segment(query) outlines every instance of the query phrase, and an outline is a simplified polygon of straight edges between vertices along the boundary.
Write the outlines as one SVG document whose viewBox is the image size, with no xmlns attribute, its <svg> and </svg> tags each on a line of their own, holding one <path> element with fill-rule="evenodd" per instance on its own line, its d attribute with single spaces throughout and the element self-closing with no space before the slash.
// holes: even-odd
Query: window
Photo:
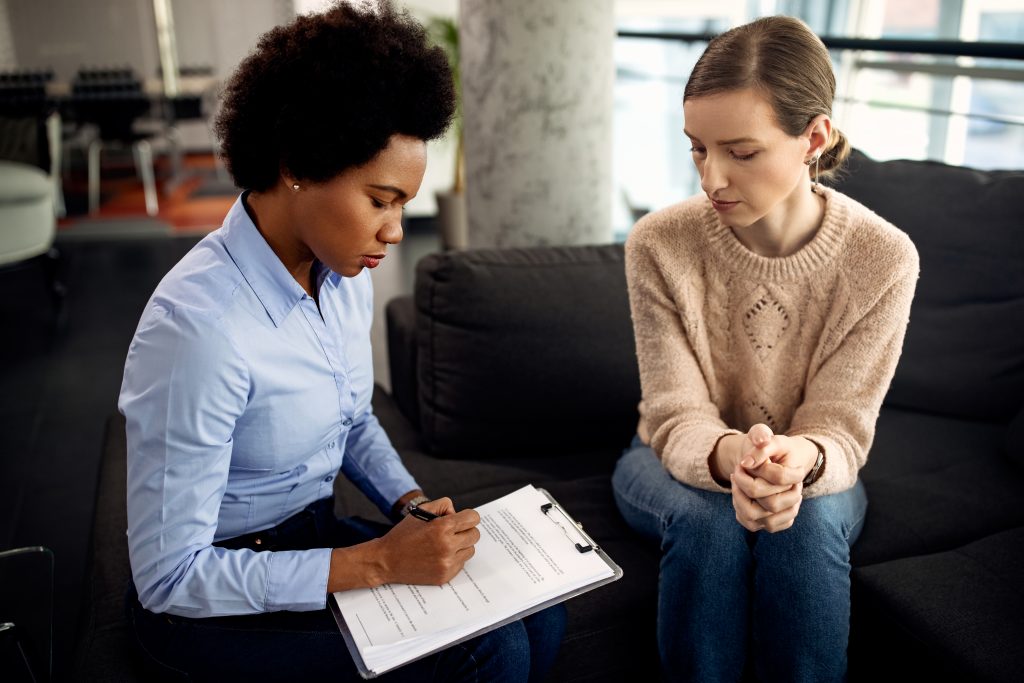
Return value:
<svg viewBox="0 0 1024 683">
<path fill-rule="evenodd" d="M 615 140 L 616 233 L 622 238 L 638 216 L 699 192 L 699 181 L 690 159 L 688 142 L 683 134 L 682 93 L 690 71 L 706 45 L 698 36 L 715 33 L 764 15 L 787 14 L 800 17 L 822 36 L 878 39 L 951 40 L 1019 43 L 1024 55 L 1024 8 L 1018 0 L 841 0 L 826 3 L 806 0 L 765 0 L 676 3 L 622 0 L 616 5 L 620 36 L 616 43 Z M 855 146 L 876 159 L 928 159 L 985 169 L 1024 167 L 1024 60 L 933 55 L 918 53 L 831 49 L 838 86 L 833 118 Z M 686 34 L 687 38 L 636 36 L 643 33 Z"/>
</svg>

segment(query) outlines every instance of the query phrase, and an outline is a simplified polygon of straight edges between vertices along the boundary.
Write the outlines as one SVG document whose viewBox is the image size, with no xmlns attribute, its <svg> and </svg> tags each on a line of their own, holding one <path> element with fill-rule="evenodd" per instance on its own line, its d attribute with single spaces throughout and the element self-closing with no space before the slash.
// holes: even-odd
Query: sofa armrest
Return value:
<svg viewBox="0 0 1024 683">
<path fill-rule="evenodd" d="M 386 307 L 387 337 L 392 396 L 404 416 L 417 428 L 420 424 L 417 391 L 417 366 L 416 311 L 413 297 L 410 295 L 393 298 Z"/>
</svg>

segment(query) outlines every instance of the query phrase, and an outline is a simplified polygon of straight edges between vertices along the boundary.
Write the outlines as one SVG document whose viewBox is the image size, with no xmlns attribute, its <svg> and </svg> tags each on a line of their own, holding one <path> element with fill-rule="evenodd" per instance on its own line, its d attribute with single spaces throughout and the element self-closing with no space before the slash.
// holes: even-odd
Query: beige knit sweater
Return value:
<svg viewBox="0 0 1024 683">
<path fill-rule="evenodd" d="M 822 225 L 809 244 L 788 257 L 762 257 L 745 248 L 722 222 L 703 194 L 644 217 L 633 229 L 626 244 L 626 267 L 642 389 L 638 432 L 677 480 L 707 490 L 726 492 L 711 476 L 707 460 L 718 440 L 726 434 L 745 432 L 754 424 L 764 422 L 778 434 L 802 435 L 824 447 L 826 462 L 823 476 L 804 491 L 808 497 L 840 492 L 853 486 L 871 446 L 880 405 L 892 378 L 900 354 L 919 268 L 918 255 L 908 236 L 854 200 L 825 188 L 826 208 Z"/>
</svg>

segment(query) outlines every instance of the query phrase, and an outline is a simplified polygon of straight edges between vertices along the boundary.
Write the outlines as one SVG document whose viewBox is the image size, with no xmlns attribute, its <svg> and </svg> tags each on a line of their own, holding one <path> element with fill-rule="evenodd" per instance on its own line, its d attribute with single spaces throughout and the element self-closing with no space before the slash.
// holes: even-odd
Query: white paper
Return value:
<svg viewBox="0 0 1024 683">
<path fill-rule="evenodd" d="M 545 514 L 540 507 L 550 500 L 531 485 L 479 507 L 481 536 L 474 555 L 455 578 L 441 586 L 389 584 L 376 588 L 340 592 L 333 595 L 367 668 L 379 674 L 566 593 L 613 575 L 613 569 L 595 552 L 580 553 L 574 544 L 585 540 L 557 506 Z"/>
</svg>

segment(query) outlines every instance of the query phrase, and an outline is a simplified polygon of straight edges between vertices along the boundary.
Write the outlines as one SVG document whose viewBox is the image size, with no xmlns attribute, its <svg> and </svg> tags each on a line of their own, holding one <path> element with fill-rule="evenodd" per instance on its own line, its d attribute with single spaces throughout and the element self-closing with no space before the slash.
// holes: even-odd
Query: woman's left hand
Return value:
<svg viewBox="0 0 1024 683">
<path fill-rule="evenodd" d="M 817 459 L 818 450 L 816 445 L 803 437 L 791 437 L 784 435 L 775 435 L 765 428 L 769 436 L 761 443 L 757 444 L 757 449 L 743 458 L 740 463 L 740 467 L 751 476 L 762 479 L 771 484 L 787 486 L 791 486 L 803 481 L 811 470 Z"/>
</svg>

